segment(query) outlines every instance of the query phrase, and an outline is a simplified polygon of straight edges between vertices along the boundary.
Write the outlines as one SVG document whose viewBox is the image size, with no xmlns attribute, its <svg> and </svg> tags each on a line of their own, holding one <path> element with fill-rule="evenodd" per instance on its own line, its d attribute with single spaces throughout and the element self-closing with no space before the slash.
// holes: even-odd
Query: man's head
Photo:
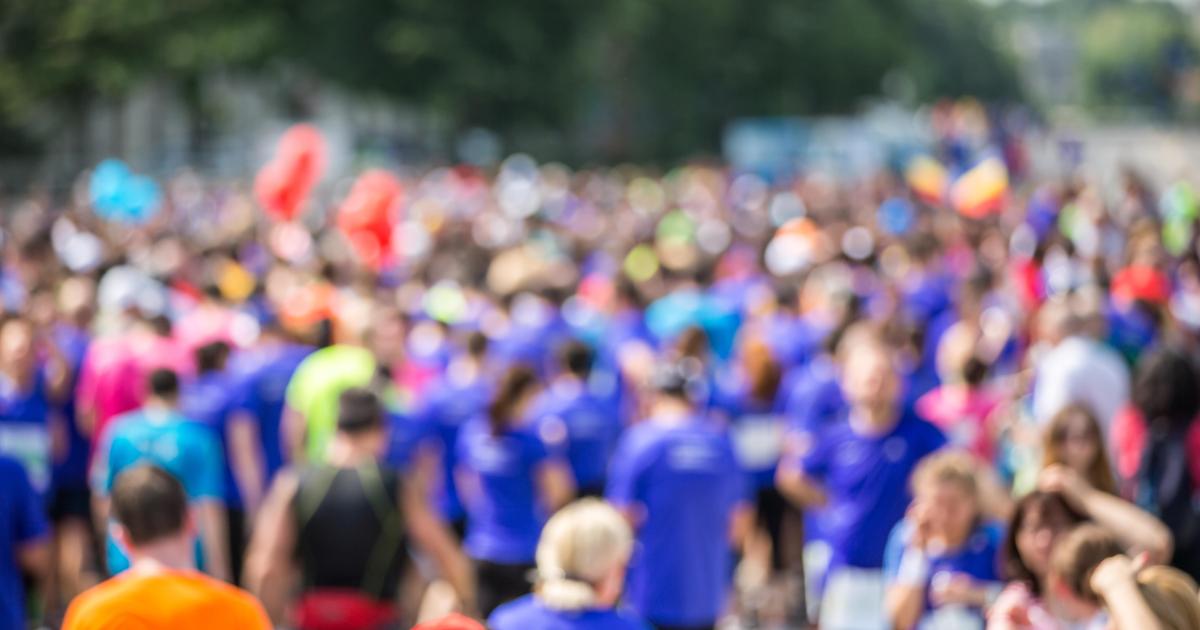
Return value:
<svg viewBox="0 0 1200 630">
<path fill-rule="evenodd" d="M 352 435 L 359 435 L 378 429 L 382 426 L 384 413 L 382 405 L 377 395 L 365 388 L 349 388 L 342 393 L 339 399 L 337 426 L 338 431 Z"/>
<path fill-rule="evenodd" d="M 127 469 L 117 476 L 111 492 L 112 513 L 118 525 L 116 532 L 117 539 L 133 556 L 148 547 L 170 542 L 188 543 L 192 537 L 192 525 L 189 518 L 186 494 L 180 482 L 168 472 L 154 465 L 144 464 Z"/>
<path fill-rule="evenodd" d="M 152 371 L 148 378 L 148 389 L 151 396 L 160 401 L 171 404 L 177 401 L 179 393 L 179 383 L 178 378 L 175 372 L 166 368 L 159 368 Z"/>
<path fill-rule="evenodd" d="M 349 388 L 342 393 L 339 399 L 337 426 L 338 436 L 364 449 L 380 455 L 386 441 L 385 410 L 378 396 L 367 388 Z"/>
<path fill-rule="evenodd" d="M 839 357 L 842 368 L 842 386 L 848 401 L 853 407 L 876 410 L 888 410 L 896 405 L 900 385 L 893 359 L 894 351 L 877 328 L 870 324 L 858 324 L 848 330 L 839 346 Z"/>
<path fill-rule="evenodd" d="M 222 371 L 225 367 L 230 352 L 230 348 L 229 344 L 223 341 L 214 341 L 203 345 L 196 349 L 195 354 L 195 358 L 198 371 L 202 374 Z"/>
<path fill-rule="evenodd" d="M 587 379 L 591 371 L 593 362 L 593 353 L 587 345 L 577 340 L 572 340 L 562 345 L 558 350 L 558 359 L 562 372 L 580 379 Z"/>
</svg>

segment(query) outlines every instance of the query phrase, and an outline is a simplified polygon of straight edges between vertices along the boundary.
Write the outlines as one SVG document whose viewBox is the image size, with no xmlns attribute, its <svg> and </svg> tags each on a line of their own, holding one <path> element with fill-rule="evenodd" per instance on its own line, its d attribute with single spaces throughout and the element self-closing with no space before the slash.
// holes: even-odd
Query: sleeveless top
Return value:
<svg viewBox="0 0 1200 630">
<path fill-rule="evenodd" d="M 303 591 L 308 592 L 329 589 L 354 589 L 377 600 L 389 601 L 395 598 L 406 556 L 403 513 L 398 503 L 400 480 L 396 471 L 384 468 L 376 462 L 354 468 L 341 468 L 325 465 L 312 467 L 302 472 L 292 507 L 297 526 L 297 554 L 302 571 Z"/>
</svg>

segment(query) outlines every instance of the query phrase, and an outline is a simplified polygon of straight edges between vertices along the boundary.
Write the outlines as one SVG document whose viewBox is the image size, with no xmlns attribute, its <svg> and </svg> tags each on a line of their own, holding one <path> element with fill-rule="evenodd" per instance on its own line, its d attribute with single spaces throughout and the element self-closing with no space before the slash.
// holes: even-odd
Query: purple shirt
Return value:
<svg viewBox="0 0 1200 630">
<path fill-rule="evenodd" d="M 931 424 L 905 413 L 891 430 L 879 436 L 867 436 L 856 432 L 848 421 L 839 421 L 819 431 L 802 435 L 808 442 L 808 449 L 798 462 L 804 474 L 823 486 L 830 503 L 816 513 L 822 531 L 833 552 L 830 569 L 845 566 L 875 569 L 882 568 L 886 541 L 894 526 L 904 515 L 910 501 L 909 477 L 919 460 L 945 445 L 946 438 Z"/>
<path fill-rule="evenodd" d="M 650 420 L 632 426 L 621 439 L 612 461 L 607 492 L 609 501 L 643 516 L 636 533 L 637 547 L 630 564 L 626 586 L 626 601 L 632 609 L 654 624 L 687 626 L 714 624 L 723 606 L 729 582 L 732 555 L 727 534 L 735 507 L 746 499 L 747 484 L 737 462 L 729 435 L 716 423 L 697 416 L 679 425 Z"/>
</svg>

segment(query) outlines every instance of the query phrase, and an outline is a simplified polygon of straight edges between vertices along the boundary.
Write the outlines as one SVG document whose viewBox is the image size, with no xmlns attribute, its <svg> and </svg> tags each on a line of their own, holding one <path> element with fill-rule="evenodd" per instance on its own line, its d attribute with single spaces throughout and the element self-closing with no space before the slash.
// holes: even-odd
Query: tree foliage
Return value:
<svg viewBox="0 0 1200 630">
<path fill-rule="evenodd" d="M 118 96 L 148 77 L 173 82 L 187 95 L 208 72 L 288 73 L 434 111 L 454 129 L 490 127 L 518 143 L 525 131 L 558 133 L 566 145 L 586 147 L 573 158 L 673 157 L 714 149 L 722 125 L 733 116 L 844 113 L 880 91 L 882 78 L 894 73 L 908 78 L 921 98 L 969 93 L 998 97 L 1015 96 L 1017 83 L 1011 64 L 996 42 L 984 7 L 971 0 L 612 0 L 597 2 L 562 0 L 172 0 L 8 0 L 0 4 L 0 127 L 27 130 L 28 118 L 48 107 L 85 107 L 98 98 Z"/>
</svg>

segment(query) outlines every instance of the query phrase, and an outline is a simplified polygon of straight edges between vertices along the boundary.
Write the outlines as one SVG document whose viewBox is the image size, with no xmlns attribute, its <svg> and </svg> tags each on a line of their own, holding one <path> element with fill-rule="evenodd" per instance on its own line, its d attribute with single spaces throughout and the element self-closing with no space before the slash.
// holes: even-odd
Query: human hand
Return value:
<svg viewBox="0 0 1200 630">
<path fill-rule="evenodd" d="M 1075 471 L 1065 466 L 1056 464 L 1045 468 L 1039 476 L 1038 483 L 1039 489 L 1048 492 L 1056 492 L 1062 495 L 1068 502 L 1081 511 L 1085 511 L 1084 506 L 1087 496 L 1092 490 L 1088 482 Z"/>
<path fill-rule="evenodd" d="M 1116 589 L 1133 583 L 1139 567 L 1129 557 L 1122 554 L 1110 557 L 1101 562 L 1093 571 L 1089 579 L 1089 584 L 1094 593 L 1102 597 Z"/>
<path fill-rule="evenodd" d="M 953 605 L 982 606 L 984 595 L 981 589 L 976 588 L 973 580 L 966 574 L 954 572 L 943 572 L 934 576 L 930 586 L 930 598 L 935 606 Z"/>
</svg>

